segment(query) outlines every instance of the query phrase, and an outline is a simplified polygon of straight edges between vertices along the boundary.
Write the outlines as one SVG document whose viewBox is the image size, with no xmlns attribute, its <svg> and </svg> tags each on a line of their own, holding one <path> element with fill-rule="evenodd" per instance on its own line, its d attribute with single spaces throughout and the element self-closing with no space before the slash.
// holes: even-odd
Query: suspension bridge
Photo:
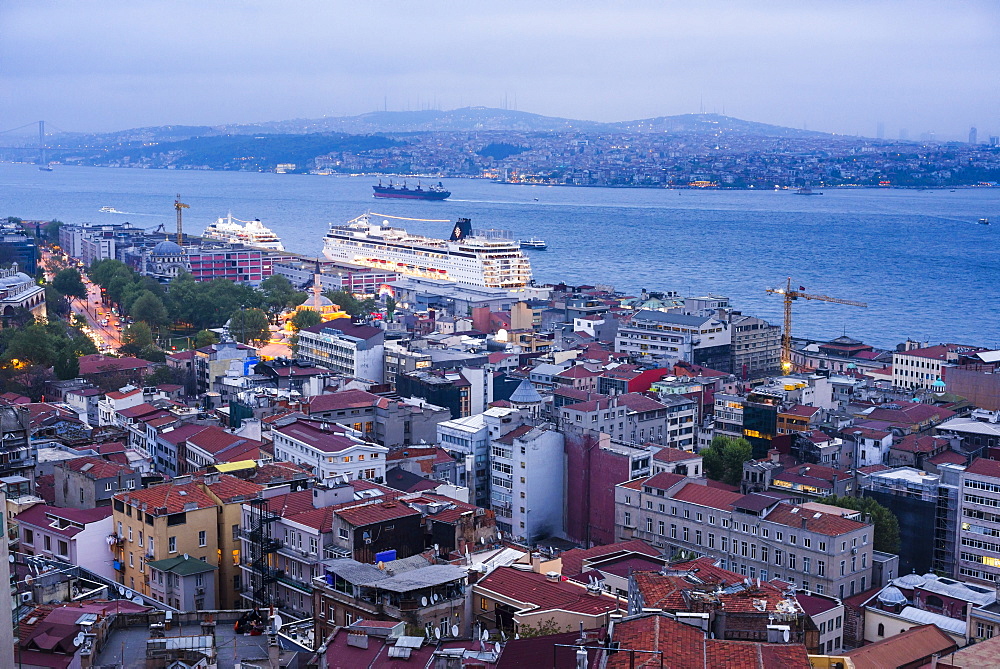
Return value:
<svg viewBox="0 0 1000 669">
<path fill-rule="evenodd" d="M 71 152 L 78 153 L 82 151 L 87 153 L 108 151 L 106 148 L 94 147 L 66 146 L 50 143 L 49 139 L 58 134 L 67 135 L 71 133 L 43 120 L 28 123 L 18 127 L 0 131 L 0 152 L 13 152 L 22 161 L 33 154 L 38 165 L 46 168 L 49 164 L 49 156 L 53 154 Z M 24 130 L 37 126 L 37 142 L 33 136 L 29 139 Z M 17 137 L 24 137 L 23 141 L 19 144 L 11 140 Z"/>
</svg>

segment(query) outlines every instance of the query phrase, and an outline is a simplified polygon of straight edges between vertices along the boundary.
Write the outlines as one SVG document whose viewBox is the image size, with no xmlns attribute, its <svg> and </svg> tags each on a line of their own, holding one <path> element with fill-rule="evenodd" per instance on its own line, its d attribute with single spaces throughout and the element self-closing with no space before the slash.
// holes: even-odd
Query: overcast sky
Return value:
<svg viewBox="0 0 1000 669">
<path fill-rule="evenodd" d="M 388 107 L 392 110 L 506 105 L 545 115 L 612 121 L 713 110 L 744 119 L 823 131 L 874 136 L 880 121 L 891 139 L 904 127 L 912 138 L 931 130 L 941 139 L 965 139 L 970 125 L 978 126 L 980 138 L 1000 133 L 1000 2 L 975 2 L 774 2 L 630 2 L 341 1 L 133 0 L 129 2 L 5 0 L 0 5 L 0 131 L 41 119 L 67 131 L 107 130 L 166 124 L 212 124 L 351 115 Z"/>
</svg>

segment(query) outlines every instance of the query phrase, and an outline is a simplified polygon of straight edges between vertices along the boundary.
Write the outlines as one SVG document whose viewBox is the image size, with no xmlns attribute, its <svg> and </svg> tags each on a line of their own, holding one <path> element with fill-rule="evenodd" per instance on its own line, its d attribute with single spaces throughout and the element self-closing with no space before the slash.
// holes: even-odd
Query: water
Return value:
<svg viewBox="0 0 1000 669">
<path fill-rule="evenodd" d="M 329 222 L 342 223 L 370 209 L 380 213 L 428 219 L 472 218 L 473 226 L 509 229 L 516 238 L 538 237 L 550 243 L 548 252 L 529 252 L 538 282 L 611 284 L 624 291 L 675 290 L 687 295 L 711 293 L 728 295 L 736 308 L 781 323 L 781 300 L 763 289 L 784 284 L 786 276 L 809 292 L 868 303 L 868 309 L 803 300 L 796 302 L 794 334 L 827 339 L 844 333 L 876 345 L 890 346 L 906 338 L 1000 346 L 1000 189 L 914 190 L 826 190 L 822 196 L 797 196 L 789 192 L 659 190 L 513 186 L 468 179 L 443 180 L 454 196 L 447 202 L 372 200 L 372 178 L 217 172 L 61 167 L 44 173 L 29 165 L 0 164 L 0 215 L 79 222 L 129 221 L 141 227 L 174 229 L 173 199 L 177 193 L 191 208 L 185 211 L 185 229 L 196 234 L 229 211 L 242 220 L 259 218 L 280 236 L 288 250 L 318 255 Z M 451 230 L 449 223 L 411 222 L 404 225 L 413 232 L 443 237 Z M 126 214 L 99 213 L 101 206 L 111 206 Z M 990 217 L 994 225 L 976 225 L 981 217 Z"/>
</svg>

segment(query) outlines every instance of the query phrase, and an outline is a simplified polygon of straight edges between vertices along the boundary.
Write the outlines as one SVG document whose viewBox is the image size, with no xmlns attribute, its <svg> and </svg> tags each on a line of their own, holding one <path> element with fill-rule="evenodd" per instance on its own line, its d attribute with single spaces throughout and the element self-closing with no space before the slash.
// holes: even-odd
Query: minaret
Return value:
<svg viewBox="0 0 1000 669">
<path fill-rule="evenodd" d="M 321 293 L 321 271 L 320 260 L 317 256 L 314 276 L 313 293 L 313 307 L 318 313 L 322 314 Z"/>
</svg>

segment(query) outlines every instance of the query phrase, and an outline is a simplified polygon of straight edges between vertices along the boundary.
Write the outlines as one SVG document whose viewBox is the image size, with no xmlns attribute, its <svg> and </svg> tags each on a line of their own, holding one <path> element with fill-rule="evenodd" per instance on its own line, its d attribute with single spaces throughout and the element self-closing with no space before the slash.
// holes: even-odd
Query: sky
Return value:
<svg viewBox="0 0 1000 669">
<path fill-rule="evenodd" d="M 210 125 L 359 114 L 375 110 L 449 109 L 467 106 L 509 107 L 545 115 L 600 121 L 617 121 L 707 111 L 749 120 L 829 132 L 876 136 L 880 123 L 887 139 L 933 132 L 938 139 L 967 139 L 970 125 L 978 127 L 980 139 L 1000 133 L 1000 7 L 996 0 L 959 2 L 881 1 L 654 2 L 474 1 L 209 0 L 129 1 L 4 0 L 0 7 L 0 132 L 42 119 L 58 130 L 99 131 L 172 124 Z"/>
</svg>

